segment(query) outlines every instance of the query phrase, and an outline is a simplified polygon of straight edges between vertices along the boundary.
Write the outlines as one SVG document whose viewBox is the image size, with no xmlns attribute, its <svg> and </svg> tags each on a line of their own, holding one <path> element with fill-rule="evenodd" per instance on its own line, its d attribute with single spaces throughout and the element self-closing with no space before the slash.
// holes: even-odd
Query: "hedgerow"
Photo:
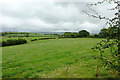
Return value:
<svg viewBox="0 0 120 80">
<path fill-rule="evenodd" d="M 23 39 L 19 39 L 21 38 L 17 39 L 10 39 L 6 41 L 2 41 L 2 47 L 6 46 L 17 45 L 27 43 L 27 40 Z"/>
</svg>

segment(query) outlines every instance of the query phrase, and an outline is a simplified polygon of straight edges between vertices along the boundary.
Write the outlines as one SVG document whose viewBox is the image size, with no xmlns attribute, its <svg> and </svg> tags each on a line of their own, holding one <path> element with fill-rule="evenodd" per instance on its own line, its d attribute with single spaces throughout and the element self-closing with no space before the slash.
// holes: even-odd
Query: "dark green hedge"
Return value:
<svg viewBox="0 0 120 80">
<path fill-rule="evenodd" d="M 6 46 L 17 45 L 27 43 L 27 40 L 23 39 L 10 39 L 6 41 L 2 41 L 2 47 Z"/>
<path fill-rule="evenodd" d="M 39 40 L 43 40 L 50 39 L 57 39 L 55 38 L 39 38 Z"/>
<path fill-rule="evenodd" d="M 53 39 L 57 39 L 55 38 L 39 38 L 37 39 L 33 39 L 30 41 L 42 40 Z"/>
</svg>

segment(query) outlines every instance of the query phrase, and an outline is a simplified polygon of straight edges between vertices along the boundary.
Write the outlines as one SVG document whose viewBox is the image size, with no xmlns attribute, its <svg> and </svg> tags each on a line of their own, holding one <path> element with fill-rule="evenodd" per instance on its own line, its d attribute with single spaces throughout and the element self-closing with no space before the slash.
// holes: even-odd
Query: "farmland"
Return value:
<svg viewBox="0 0 120 80">
<path fill-rule="evenodd" d="M 3 78 L 8 78 L 6 77 L 13 78 L 94 78 L 96 77 L 96 73 L 97 65 L 99 65 L 102 63 L 98 60 L 93 58 L 92 56 L 94 55 L 99 56 L 99 52 L 98 50 L 94 51 L 91 50 L 92 47 L 96 45 L 96 43 L 100 41 L 102 39 L 92 38 L 63 38 L 61 39 L 56 39 L 42 40 L 34 41 L 29 43 L 18 45 L 2 47 L 2 74 Z M 101 78 L 106 78 L 111 77 L 110 72 L 106 70 L 105 69 L 104 67 L 100 67 L 99 76 Z M 103 53 L 106 54 L 108 53 Z M 84 58 L 79 58 L 82 57 Z M 76 62 L 73 62 L 74 61 Z"/>
<path fill-rule="evenodd" d="M 3 33 L 2 34 L 2 41 L 4 41 L 12 39 L 17 39 L 21 38 L 27 40 L 27 42 L 30 42 L 31 40 L 45 38 L 56 38 L 58 36 L 56 35 L 45 34 L 37 33 L 33 33 L 19 32 L 5 32 Z"/>
<path fill-rule="evenodd" d="M 71 79 L 82 78 L 86 78 L 87 80 L 91 79 L 95 80 L 108 79 L 119 80 L 120 76 L 120 37 L 120 8 L 120 2 L 117 0 L 107 0 L 91 2 L 92 1 L 73 1 L 75 0 L 67 1 L 62 1 L 50 0 L 44 2 L 40 0 L 21 0 L 17 1 L 9 0 L 2 0 L 1 4 L 3 9 L 0 15 L 2 19 L 0 21 L 1 25 L 0 36 L 0 52 L 1 50 L 0 59 L 0 79 L 7 80 L 12 79 L 10 80 L 16 79 L 14 80 L 23 79 L 39 79 L 50 78 L 54 79 L 59 78 L 64 80 L 64 78 L 66 79 L 73 78 Z"/>
</svg>

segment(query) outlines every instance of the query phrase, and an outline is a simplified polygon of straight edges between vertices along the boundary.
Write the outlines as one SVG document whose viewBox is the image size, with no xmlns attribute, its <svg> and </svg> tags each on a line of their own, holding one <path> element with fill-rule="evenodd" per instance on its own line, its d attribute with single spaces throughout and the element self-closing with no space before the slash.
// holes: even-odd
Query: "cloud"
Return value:
<svg viewBox="0 0 120 80">
<path fill-rule="evenodd" d="M 95 34 L 95 33 L 99 33 L 97 32 L 102 28 L 97 22 L 97 24 L 86 21 L 79 26 L 81 26 L 81 30 L 86 30 Z"/>
<path fill-rule="evenodd" d="M 105 27 L 105 21 L 88 17 L 87 15 L 82 12 L 82 10 L 84 10 L 92 14 L 94 12 L 92 12 L 84 5 L 90 2 L 55 2 L 54 0 L 50 2 L 45 2 L 42 0 L 1 0 L 0 2 L 1 8 L 2 6 L 0 13 L 0 18 L 2 19 L 0 22 L 1 25 L 2 23 L 2 31 L 22 31 L 39 32 L 58 32 L 62 31 L 63 32 L 68 31 L 72 31 L 72 32 L 81 30 L 82 29 L 88 30 L 89 32 L 94 33 L 98 33 L 101 28 Z M 107 6 L 109 5 L 105 3 L 104 6 L 100 6 L 92 7 L 99 13 L 109 17 L 109 16 L 113 16 L 115 11 L 111 11 L 110 13 L 103 8 L 105 7 L 110 8 L 110 6 L 111 5 Z M 112 5 L 111 7 L 113 7 L 116 5 L 110 4 Z"/>
</svg>

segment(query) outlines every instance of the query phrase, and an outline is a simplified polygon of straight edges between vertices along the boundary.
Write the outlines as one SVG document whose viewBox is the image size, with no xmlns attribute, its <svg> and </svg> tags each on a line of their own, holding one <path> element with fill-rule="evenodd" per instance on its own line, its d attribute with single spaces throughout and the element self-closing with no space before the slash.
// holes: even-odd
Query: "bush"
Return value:
<svg viewBox="0 0 120 80">
<path fill-rule="evenodd" d="M 25 37 L 29 37 L 29 34 L 26 34 Z"/>
<path fill-rule="evenodd" d="M 7 41 L 2 41 L 2 46 L 8 46 L 8 45 Z"/>
<path fill-rule="evenodd" d="M 7 41 L 7 42 L 9 46 L 12 45 L 13 45 L 17 44 L 17 40 L 15 39 L 10 39 L 8 40 Z"/>
<path fill-rule="evenodd" d="M 28 42 L 24 39 L 18 39 L 16 43 L 17 44 L 23 44 Z"/>
<path fill-rule="evenodd" d="M 30 41 L 36 41 L 38 39 L 33 39 Z"/>
<path fill-rule="evenodd" d="M 43 38 L 33 39 L 30 41 L 42 40 L 53 39 L 57 39 L 55 38 L 51 38 L 53 37 L 49 38 Z"/>
<path fill-rule="evenodd" d="M 49 38 L 39 38 L 39 40 L 43 40 L 50 39 L 57 39 L 55 38 L 51 38 L 53 37 Z"/>
<path fill-rule="evenodd" d="M 10 39 L 6 41 L 2 41 L 2 47 L 7 46 L 15 45 L 27 43 L 28 42 L 24 39 Z"/>
</svg>

